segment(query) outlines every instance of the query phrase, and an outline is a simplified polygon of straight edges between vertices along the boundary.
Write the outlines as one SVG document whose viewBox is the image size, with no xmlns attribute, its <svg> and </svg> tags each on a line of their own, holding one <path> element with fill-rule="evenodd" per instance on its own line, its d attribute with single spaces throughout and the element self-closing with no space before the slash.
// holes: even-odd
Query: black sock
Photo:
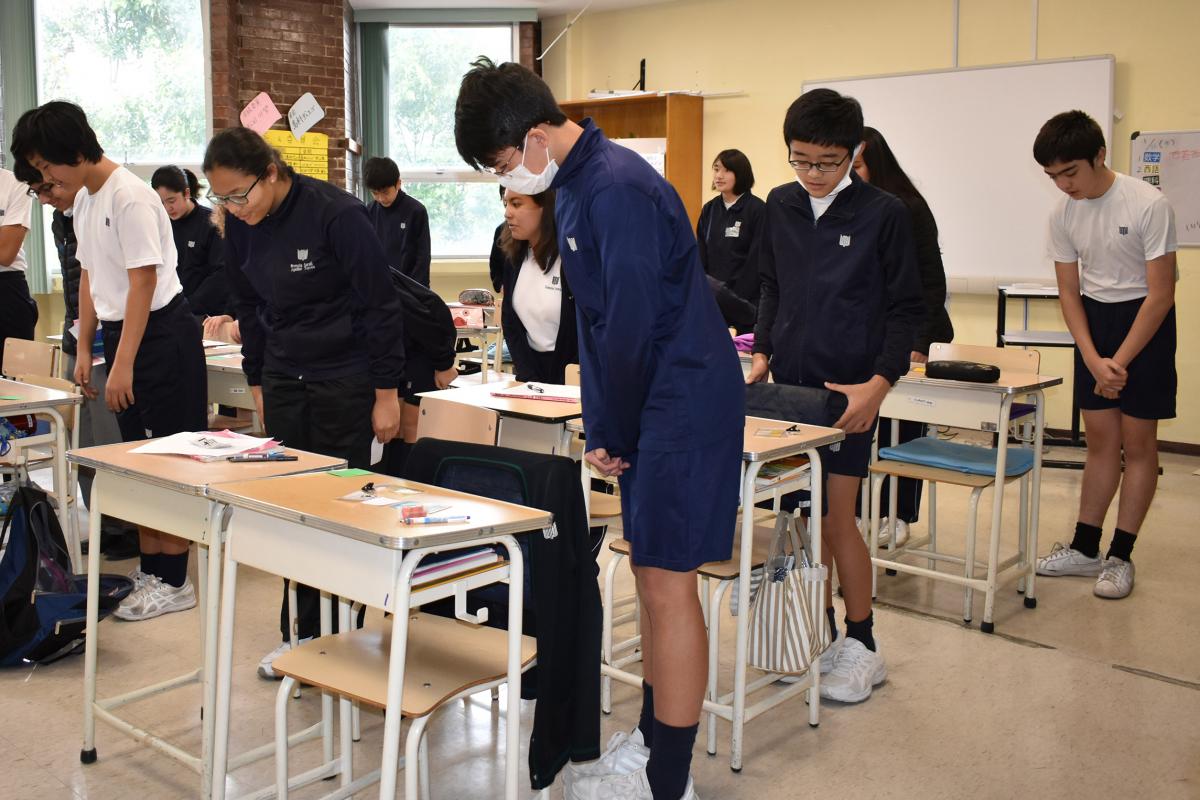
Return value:
<svg viewBox="0 0 1200 800">
<path fill-rule="evenodd" d="M 158 565 L 159 553 L 148 554 L 141 552 L 139 568 L 141 572 L 150 575 L 158 575 Z"/>
<path fill-rule="evenodd" d="M 874 639 L 872 630 L 873 626 L 873 613 L 869 613 L 865 619 L 860 621 L 853 621 L 846 617 L 844 621 L 846 626 L 846 633 L 847 637 L 857 639 L 872 652 L 876 651 L 876 644 Z"/>
<path fill-rule="evenodd" d="M 159 554 L 157 562 L 157 575 L 166 583 L 177 588 L 182 586 L 186 582 L 187 576 L 188 550 L 178 554 Z"/>
<path fill-rule="evenodd" d="M 1119 558 L 1127 562 L 1131 561 L 1131 553 L 1137 538 L 1137 534 L 1118 529 L 1116 529 L 1107 554 L 1107 558 Z"/>
<path fill-rule="evenodd" d="M 831 632 L 831 642 L 838 640 L 838 631 L 836 623 L 836 610 L 831 606 L 826 609 L 829 625 Z"/>
<path fill-rule="evenodd" d="M 1099 554 L 1100 542 L 1102 531 L 1100 527 L 1090 525 L 1081 522 L 1077 522 L 1075 533 L 1070 547 L 1090 558 L 1096 558 Z"/>
<path fill-rule="evenodd" d="M 680 800 L 687 788 L 693 749 L 698 729 L 698 724 L 685 727 L 674 727 L 655 719 L 653 723 L 656 746 L 652 749 L 646 772 L 653 797 L 657 800 Z"/>
<path fill-rule="evenodd" d="M 652 746 L 654 727 L 654 713 L 653 688 L 648 682 L 642 681 L 643 694 L 642 707 L 638 728 L 642 733 L 644 744 L 648 749 Z"/>
</svg>

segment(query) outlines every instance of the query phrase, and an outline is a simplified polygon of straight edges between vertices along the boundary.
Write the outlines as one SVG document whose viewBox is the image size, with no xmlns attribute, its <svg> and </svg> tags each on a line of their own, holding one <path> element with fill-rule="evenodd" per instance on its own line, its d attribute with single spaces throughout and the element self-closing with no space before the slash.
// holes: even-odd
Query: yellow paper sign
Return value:
<svg viewBox="0 0 1200 800">
<path fill-rule="evenodd" d="M 329 180 L 329 138 L 327 134 L 310 132 L 305 133 L 298 141 L 289 130 L 268 130 L 263 135 L 264 139 L 278 150 L 286 163 L 300 173 L 321 180 Z"/>
</svg>

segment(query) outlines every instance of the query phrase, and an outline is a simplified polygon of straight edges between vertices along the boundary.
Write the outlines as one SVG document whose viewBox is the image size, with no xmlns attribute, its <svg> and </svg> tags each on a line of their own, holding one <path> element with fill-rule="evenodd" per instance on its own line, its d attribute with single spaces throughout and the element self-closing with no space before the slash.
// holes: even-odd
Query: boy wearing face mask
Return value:
<svg viewBox="0 0 1200 800">
<path fill-rule="evenodd" d="M 629 540 L 640 601 L 644 686 L 642 718 L 635 732 L 615 736 L 604 756 L 590 764 L 570 764 L 566 772 L 569 800 L 697 800 L 689 770 L 706 681 L 707 638 L 696 590 L 696 568 L 703 563 L 731 558 L 744 427 L 744 395 L 738 358 L 706 281 L 692 227 L 677 192 L 637 154 L 609 141 L 591 120 L 569 122 L 542 79 L 516 63 L 497 66 L 482 58 L 463 79 L 456 108 L 455 131 L 458 151 L 474 168 L 492 170 L 511 191 L 532 195 L 554 188 L 561 268 L 576 297 L 587 461 L 598 471 L 620 480 L 624 537 Z"/>
<path fill-rule="evenodd" d="M 924 315 L 910 215 L 900 200 L 861 180 L 851 168 L 863 142 L 863 113 L 857 101 L 827 89 L 812 89 L 788 108 L 783 129 L 789 160 L 797 179 L 774 189 L 767 197 L 760 243 L 761 294 L 750 383 L 767 379 L 768 371 L 776 382 L 839 392 L 847 396 L 847 410 L 833 425 L 845 431 L 846 440 L 821 456 L 826 475 L 823 553 L 834 555 L 846 608 L 846 636 L 837 639 L 821 660 L 821 697 L 846 702 L 862 702 L 888 674 L 872 633 L 872 567 L 867 549 L 855 523 L 855 501 L 870 459 L 871 444 L 880 406 L 891 386 L 908 369 L 911 344 Z M 831 608 L 829 625 L 837 632 Z"/>
</svg>

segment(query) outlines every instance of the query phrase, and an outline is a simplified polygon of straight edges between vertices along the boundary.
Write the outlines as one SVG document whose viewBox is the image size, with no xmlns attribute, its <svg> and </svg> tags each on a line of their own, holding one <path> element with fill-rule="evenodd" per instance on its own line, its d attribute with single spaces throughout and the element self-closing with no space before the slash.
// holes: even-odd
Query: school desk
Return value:
<svg viewBox="0 0 1200 800">
<path fill-rule="evenodd" d="M 580 402 L 498 397 L 493 393 L 527 385 L 523 382 L 512 380 L 423 393 L 421 397 L 432 396 L 441 399 L 494 410 L 499 414 L 499 428 L 497 434 L 497 445 L 515 449 L 550 454 L 569 455 L 572 435 L 566 428 L 566 423 L 582 416 L 582 406 Z M 552 397 L 556 390 L 578 391 L 578 387 L 569 387 L 538 383 Z"/>
<path fill-rule="evenodd" d="M 213 775 L 213 798 L 224 798 L 230 716 L 230 689 L 238 565 L 245 564 L 322 590 L 322 635 L 330 630 L 329 594 L 340 597 L 340 622 L 348 625 L 350 600 L 390 612 L 392 625 L 379 797 L 389 800 L 395 796 L 399 763 L 401 716 L 409 608 L 454 596 L 457 615 L 466 620 L 465 598 L 467 590 L 502 581 L 509 582 L 509 614 L 507 690 L 505 798 L 516 800 L 520 760 L 519 731 L 523 589 L 523 559 L 515 534 L 548 528 L 553 518 L 548 512 L 356 470 L 351 477 L 328 473 L 210 486 L 208 498 L 233 510 L 227 521 L 222 593 Z M 414 590 L 412 573 L 428 554 L 498 544 L 507 551 L 508 562 L 498 567 Z M 397 509 L 339 499 L 371 481 L 384 493 L 399 485 L 420 491 L 415 495 L 396 495 L 398 500 L 413 499 L 449 504 L 446 514 L 469 515 L 469 520 L 443 524 L 409 526 L 402 523 Z M 339 774 L 346 786 L 349 760 L 349 703 L 341 702 L 342 753 L 333 761 L 329 743 L 324 764 L 289 781 L 298 785 Z M 406 769 L 406 798 L 416 800 L 416 764 Z"/>
<path fill-rule="evenodd" d="M 501 327 L 496 325 L 456 327 L 457 339 L 474 342 L 480 349 L 479 359 L 481 368 L 481 379 L 485 384 L 488 380 L 489 369 L 501 372 L 502 356 L 502 345 L 503 339 Z M 488 354 L 492 346 L 496 347 L 490 359 Z"/>
<path fill-rule="evenodd" d="M 96 470 L 89 505 L 89 528 L 93 542 L 99 542 L 101 513 L 197 542 L 198 602 L 202 635 L 202 667 L 190 673 L 114 697 L 97 700 L 98 612 L 99 599 L 100 547 L 90 547 L 88 558 L 87 628 L 84 670 L 84 714 L 82 760 L 85 764 L 96 761 L 95 724 L 98 719 L 199 773 L 202 798 L 210 794 L 217 623 L 221 560 L 220 507 L 205 496 L 205 488 L 211 483 L 256 480 L 270 477 L 344 467 L 344 460 L 293 450 L 286 450 L 296 461 L 234 463 L 223 461 L 205 463 L 184 456 L 130 453 L 146 442 L 130 442 L 74 450 L 67 455 L 72 463 Z M 116 708 L 198 681 L 202 684 L 202 743 L 199 757 L 116 715 Z M 271 745 L 242 756 L 244 764 L 274 754 Z M 154 625 L 154 620 L 137 624 Z"/>
</svg>

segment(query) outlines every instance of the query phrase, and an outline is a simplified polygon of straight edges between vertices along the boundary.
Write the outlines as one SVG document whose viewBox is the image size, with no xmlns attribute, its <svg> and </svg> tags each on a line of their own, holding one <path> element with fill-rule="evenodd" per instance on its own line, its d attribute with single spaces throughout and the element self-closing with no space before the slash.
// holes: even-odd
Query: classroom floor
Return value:
<svg viewBox="0 0 1200 800">
<path fill-rule="evenodd" d="M 976 597 L 976 625 L 962 626 L 960 590 L 914 577 L 880 577 L 876 630 L 890 678 L 863 706 L 823 705 L 821 727 L 810 729 L 800 699 L 747 725 L 745 768 L 737 775 L 728 769 L 728 724 L 719 723 L 719 755 L 708 757 L 699 742 L 693 768 L 700 798 L 794 798 L 809 785 L 832 797 L 910 798 L 1109 797 L 1200 798 L 1200 604 L 1195 578 L 1200 459 L 1166 455 L 1160 488 L 1135 556 L 1139 572 L 1135 593 L 1121 602 L 1095 599 L 1088 579 L 1039 579 L 1037 610 L 1027 610 L 1011 586 L 1001 592 L 996 605 L 996 636 L 978 631 L 983 597 Z M 101 724 L 97 726 L 98 762 L 85 767 L 79 763 L 83 658 L 73 657 L 47 667 L 0 670 L 0 797 L 81 799 L 184 798 L 197 794 L 197 777 Z M 502 796 L 502 717 L 485 692 L 444 710 L 430 726 L 433 798 L 488 798 Z M 233 753 L 270 739 L 275 685 L 256 678 L 254 664 L 276 643 L 280 580 L 245 568 L 241 571 L 235 659 Z M 192 669 L 199 659 L 198 611 L 193 610 L 142 623 L 103 622 L 99 666 L 102 697 Z M 128 708 L 133 718 L 191 748 L 199 742 L 199 688 L 191 687 Z M 1041 552 L 1072 530 L 1080 472 L 1048 469 L 1043 485 Z M 604 737 L 636 724 L 640 693 L 617 684 L 612 715 L 602 719 Z M 947 545 L 960 540 L 966 493 L 942 490 L 939 535 Z M 355 749 L 356 773 L 377 767 L 382 717 L 363 713 L 363 740 Z M 241 769 L 229 780 L 230 797 L 273 781 L 271 761 Z M 318 694 L 309 690 L 292 707 L 293 728 L 318 716 Z M 314 741 L 293 752 L 293 771 L 316 764 L 320 745 Z M 332 789 L 327 783 L 292 794 L 306 799 Z M 723 625 L 722 636 L 732 650 L 732 625 Z M 106 569 L 127 572 L 134 562 L 119 562 Z M 1009 487 L 1009 509 L 1016 506 L 1016 487 Z"/>
</svg>

